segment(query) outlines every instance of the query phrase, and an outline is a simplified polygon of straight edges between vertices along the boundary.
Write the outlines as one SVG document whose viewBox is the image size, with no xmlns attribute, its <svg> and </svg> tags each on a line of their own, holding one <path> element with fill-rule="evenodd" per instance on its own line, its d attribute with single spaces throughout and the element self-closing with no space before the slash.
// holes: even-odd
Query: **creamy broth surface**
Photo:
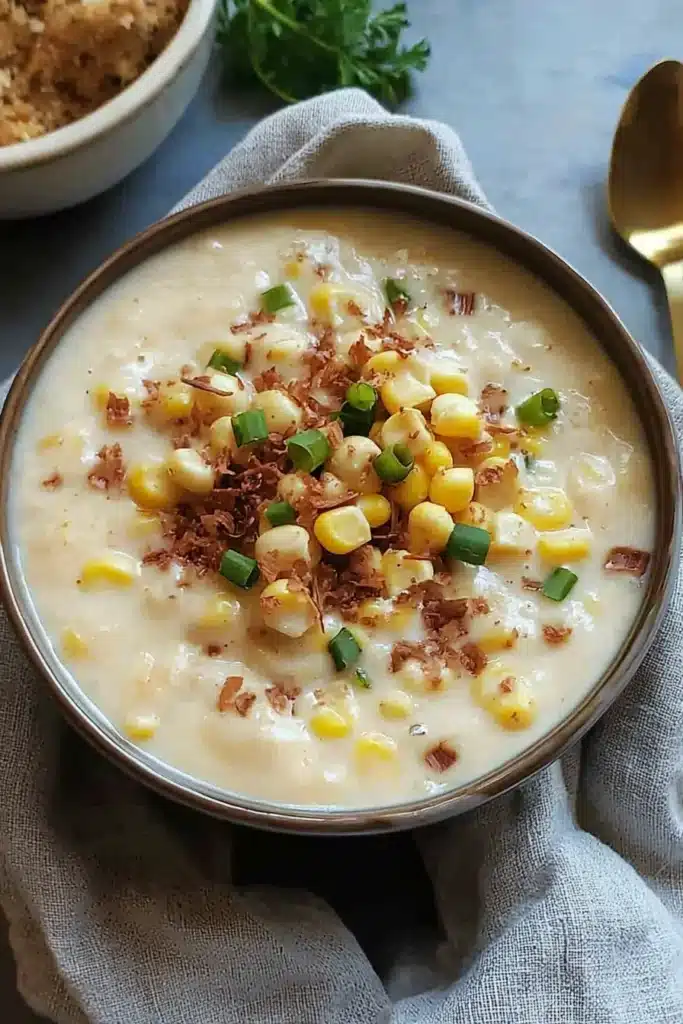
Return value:
<svg viewBox="0 0 683 1024">
<path fill-rule="evenodd" d="M 582 323 L 561 300 L 530 275 L 471 239 L 413 220 L 367 211 L 308 211 L 241 221 L 190 238 L 135 268 L 80 317 L 47 362 L 22 420 L 13 469 L 13 538 L 18 542 L 31 598 L 58 655 L 81 687 L 126 736 L 180 770 L 244 796 L 298 804 L 355 807 L 417 799 L 485 774 L 544 735 L 585 696 L 620 646 L 643 600 L 642 562 L 627 572 L 604 568 L 612 548 L 650 552 L 655 510 L 650 462 L 637 416 L 616 372 Z M 290 498 L 312 541 L 280 565 L 276 550 L 255 586 L 242 589 L 220 575 L 162 556 L 176 527 L 173 508 L 151 509 L 170 481 L 175 500 L 196 510 L 207 496 L 187 489 L 194 472 L 200 491 L 210 462 L 217 484 L 247 449 L 229 454 L 215 421 L 262 404 L 270 424 L 291 407 L 292 382 L 327 364 L 310 357 L 321 345 L 355 379 L 362 375 L 400 416 L 413 409 L 405 438 L 380 402 L 374 414 L 394 427 L 371 427 L 372 440 L 333 449 L 325 468 L 327 509 L 297 505 L 296 482 L 280 483 L 267 502 Z M 319 619 L 321 574 L 333 589 L 355 555 L 330 554 L 324 546 L 337 529 L 358 531 L 361 545 L 387 504 L 347 496 L 358 491 L 378 493 L 372 459 L 390 443 L 405 442 L 416 461 L 409 480 L 381 491 L 396 510 L 392 525 L 405 532 L 386 541 L 391 522 L 373 529 L 361 578 L 373 584 L 353 608 L 336 599 L 333 590 Z M 484 529 L 492 538 L 484 565 L 445 557 L 440 531 L 458 523 Z M 516 407 L 545 387 L 560 395 L 559 414 L 544 427 L 520 424 Z M 216 349 L 242 363 L 233 395 L 215 395 L 216 370 L 206 367 Z M 362 649 L 357 663 L 336 670 L 327 645 L 344 625 Z M 579 577 L 563 601 L 550 600 L 539 588 L 555 567 L 567 567 Z M 272 319 L 255 316 L 263 292 L 283 283 L 295 300 Z M 213 542 L 252 556 L 254 545 L 230 538 L 230 520 L 205 519 Z M 432 420 L 451 431 L 452 404 L 442 396 L 467 392 L 470 404 L 457 404 L 467 436 L 436 435 Z M 335 507 L 356 510 L 329 532 L 312 521 Z M 290 407 L 257 398 L 253 382 L 273 392 L 290 385 Z M 387 307 L 385 280 L 391 277 L 408 296 Z M 315 391 L 322 408 L 338 410 L 344 394 Z M 444 602 L 430 619 L 421 604 L 440 587 Z M 103 446 L 121 445 L 123 465 L 96 457 Z M 186 465 L 173 449 L 195 448 L 204 458 Z M 416 495 L 431 506 L 422 519 L 409 509 Z M 471 476 L 476 483 L 471 502 L 461 496 Z M 448 462 L 471 473 L 450 478 Z M 479 428 L 466 419 L 476 403 Z M 412 585 L 433 575 L 433 589 Z M 270 526 L 261 509 L 261 539 Z M 339 425 L 328 436 L 337 445 Z"/>
</svg>

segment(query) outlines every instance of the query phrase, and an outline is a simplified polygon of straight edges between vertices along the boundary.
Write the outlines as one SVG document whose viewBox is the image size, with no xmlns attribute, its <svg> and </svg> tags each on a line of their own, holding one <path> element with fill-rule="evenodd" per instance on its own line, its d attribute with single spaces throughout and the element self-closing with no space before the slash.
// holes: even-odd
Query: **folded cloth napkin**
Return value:
<svg viewBox="0 0 683 1024">
<path fill-rule="evenodd" d="M 235 884 L 237 830 L 169 805 L 103 762 L 64 727 L 49 695 L 26 662 L 3 615 L 0 629 L 6 665 L 0 675 L 0 889 L 18 965 L 20 990 L 35 1010 L 63 1024 L 338 1024 L 446 1024 L 680 1024 L 683 1020 L 683 702 L 681 624 L 683 600 L 680 577 L 672 604 L 656 641 L 634 683 L 577 750 L 511 794 L 461 818 L 416 834 L 443 929 L 438 958 L 425 965 L 393 924 L 410 904 L 413 876 L 397 876 L 386 918 L 397 933 L 395 957 L 382 982 L 355 938 L 326 902 L 302 891 Z M 363 93 L 348 89 L 281 112 L 259 125 L 184 202 L 190 204 L 237 187 L 305 176 L 362 176 L 414 182 L 485 203 L 457 136 L 442 125 L 389 115 Z M 354 839 L 335 863 L 335 841 L 317 841 L 319 857 L 351 894 L 363 873 L 368 839 Z M 654 367 L 682 438 L 683 395 L 670 378 Z M 281 838 L 265 837 L 266 867 L 277 878 Z M 400 840 L 393 837 L 383 847 L 387 872 Z M 365 889 L 381 885 L 381 868 Z"/>
</svg>

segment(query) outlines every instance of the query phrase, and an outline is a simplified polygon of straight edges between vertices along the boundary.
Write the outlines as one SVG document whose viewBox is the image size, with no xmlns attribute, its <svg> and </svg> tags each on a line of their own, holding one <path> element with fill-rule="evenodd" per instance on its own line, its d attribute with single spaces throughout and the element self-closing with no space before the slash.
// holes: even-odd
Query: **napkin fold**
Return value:
<svg viewBox="0 0 683 1024">
<path fill-rule="evenodd" d="M 24 657 L 2 612 L 0 638 L 4 657 L 0 678 L 0 892 L 17 961 L 20 991 L 34 1009 L 59 1024 L 390 1024 L 681 1024 L 683 1016 L 683 652 L 681 633 L 683 592 L 679 571 L 674 597 L 659 634 L 633 684 L 578 748 L 516 791 L 468 815 L 415 834 L 443 929 L 440 939 L 418 945 L 396 925 L 417 881 L 412 874 L 398 875 L 385 914 L 391 922 L 393 959 L 380 978 L 352 933 L 326 901 L 301 890 L 239 885 L 235 853 L 245 833 L 164 802 L 105 762 L 65 727 L 55 705 Z M 457 135 L 443 125 L 388 114 L 359 90 L 343 90 L 279 112 L 256 127 L 180 205 L 185 206 L 245 185 L 315 176 L 384 178 L 429 186 L 487 205 Z M 361 882 L 365 839 L 353 839 L 336 860 L 337 841 L 299 840 L 329 851 L 320 858 L 351 896 Z M 680 444 L 683 434 L 683 394 L 657 365 L 653 366 L 674 418 Z M 259 837 L 272 878 L 277 876 L 283 839 Z M 389 874 L 400 839 L 390 838 L 382 848 Z"/>
</svg>

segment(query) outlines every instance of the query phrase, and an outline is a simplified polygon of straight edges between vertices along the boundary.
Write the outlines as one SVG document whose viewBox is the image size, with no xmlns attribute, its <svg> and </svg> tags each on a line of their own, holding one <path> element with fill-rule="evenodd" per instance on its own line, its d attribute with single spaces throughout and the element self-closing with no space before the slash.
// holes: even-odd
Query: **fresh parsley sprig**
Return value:
<svg viewBox="0 0 683 1024">
<path fill-rule="evenodd" d="M 425 70 L 430 54 L 429 44 L 423 39 L 409 47 L 401 45 L 401 35 L 409 25 L 405 3 L 399 2 L 385 10 L 373 14 L 370 0 L 220 0 L 218 38 L 228 72 L 241 81 L 258 81 L 283 101 L 290 103 L 342 86 L 360 86 L 389 106 L 394 106 L 410 95 L 412 72 Z"/>
</svg>

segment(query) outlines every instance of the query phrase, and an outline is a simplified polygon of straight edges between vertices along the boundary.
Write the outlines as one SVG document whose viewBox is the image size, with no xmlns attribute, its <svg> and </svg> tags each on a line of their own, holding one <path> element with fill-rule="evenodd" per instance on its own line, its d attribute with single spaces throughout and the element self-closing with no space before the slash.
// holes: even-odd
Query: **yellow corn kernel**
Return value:
<svg viewBox="0 0 683 1024">
<path fill-rule="evenodd" d="M 374 762 L 390 762 L 395 760 L 397 756 L 397 743 L 390 737 L 380 732 L 369 732 L 361 735 L 355 744 L 355 755 L 362 768 L 371 768 Z"/>
<path fill-rule="evenodd" d="M 438 395 L 445 394 L 459 394 L 467 396 L 469 393 L 469 383 L 467 377 L 462 371 L 445 366 L 440 368 L 438 365 L 432 371 L 430 381 L 432 386 Z"/>
<path fill-rule="evenodd" d="M 453 464 L 453 458 L 451 453 L 446 444 L 441 441 L 431 441 L 425 447 L 420 456 L 422 464 L 430 477 L 432 477 L 441 470 L 446 470 L 452 468 Z"/>
<path fill-rule="evenodd" d="M 239 615 L 240 605 L 237 600 L 223 595 L 217 595 L 207 600 L 197 622 L 197 626 L 202 629 L 217 629 L 233 624 Z"/>
<path fill-rule="evenodd" d="M 455 393 L 437 395 L 432 403 L 430 414 L 432 427 L 436 433 L 448 437 L 478 439 L 482 432 L 482 424 L 476 403 L 466 396 Z"/>
<path fill-rule="evenodd" d="M 475 684 L 475 695 L 481 706 L 491 714 L 502 727 L 512 731 L 527 728 L 535 721 L 537 709 L 531 686 L 524 677 L 509 674 L 499 664 L 488 668 Z"/>
<path fill-rule="evenodd" d="M 320 739 L 340 739 L 346 737 L 351 730 L 351 725 L 347 718 L 335 709 L 327 706 L 323 706 L 314 711 L 309 720 L 309 729 Z"/>
<path fill-rule="evenodd" d="M 352 300 L 362 308 L 364 304 L 363 297 L 343 283 L 325 282 L 312 287 L 309 298 L 309 307 L 314 318 L 328 324 L 332 324 L 341 321 L 340 311 Z"/>
<path fill-rule="evenodd" d="M 412 553 L 420 555 L 437 554 L 445 549 L 453 529 L 454 525 L 451 515 L 443 506 L 429 501 L 424 501 L 415 506 L 410 512 L 408 522 L 409 547 Z"/>
<path fill-rule="evenodd" d="M 334 450 L 326 465 L 327 469 L 345 483 L 349 488 L 362 494 L 379 493 L 382 488 L 382 483 L 374 468 L 374 461 L 381 454 L 381 449 L 369 437 L 352 435 L 345 438 Z"/>
<path fill-rule="evenodd" d="M 302 358 L 308 347 L 307 338 L 294 335 L 282 337 L 274 341 L 266 351 L 266 358 L 271 364 L 286 363 L 293 365 L 299 365 Z"/>
<path fill-rule="evenodd" d="M 225 450 L 232 452 L 236 451 L 236 444 L 232 424 L 232 418 L 229 416 L 223 416 L 215 420 L 211 425 L 209 432 L 209 441 L 211 449 L 215 454 Z"/>
<path fill-rule="evenodd" d="M 324 512 L 315 520 L 314 529 L 315 536 L 322 546 L 331 553 L 340 555 L 347 554 L 371 540 L 371 532 L 369 523 L 360 508 L 352 505 L 334 509 Z"/>
<path fill-rule="evenodd" d="M 296 279 L 300 277 L 301 273 L 302 261 L 296 259 L 292 259 L 285 262 L 283 269 L 286 276 L 291 279 Z"/>
<path fill-rule="evenodd" d="M 280 579 L 266 586 L 260 596 L 260 607 L 264 623 L 267 627 L 287 636 L 297 638 L 302 637 L 318 620 L 317 611 L 308 593 L 304 590 L 290 589 L 289 580 Z"/>
<path fill-rule="evenodd" d="M 383 428 L 386 420 L 376 420 L 373 424 L 369 432 L 369 438 L 376 444 L 381 447 L 383 442 L 382 437 Z"/>
<path fill-rule="evenodd" d="M 554 565 L 559 565 L 569 562 L 577 561 L 587 557 L 591 550 L 591 534 L 589 530 L 580 528 L 570 528 L 541 534 L 538 540 L 538 554 L 546 561 Z"/>
<path fill-rule="evenodd" d="M 491 456 L 506 459 L 509 457 L 511 449 L 510 439 L 504 434 L 493 436 L 492 443 Z"/>
<path fill-rule="evenodd" d="M 302 409 L 284 392 L 276 390 L 267 390 L 255 395 L 252 402 L 252 408 L 263 410 L 269 432 L 284 434 L 289 430 L 298 428 L 302 419 Z"/>
<path fill-rule="evenodd" d="M 525 520 L 514 512 L 497 512 L 494 516 L 492 539 L 489 551 L 489 559 L 499 557 L 525 557 L 531 554 L 536 544 L 536 534 L 534 528 Z"/>
<path fill-rule="evenodd" d="M 391 503 L 382 494 L 369 494 L 360 496 L 356 501 L 356 505 L 361 511 L 367 520 L 371 529 L 375 529 L 387 523 L 391 517 Z"/>
<path fill-rule="evenodd" d="M 398 413 L 404 409 L 414 408 L 426 405 L 434 398 L 436 393 L 430 385 L 423 383 L 410 373 L 403 372 L 386 380 L 381 388 L 381 395 L 382 403 L 390 414 Z"/>
<path fill-rule="evenodd" d="M 36 445 L 38 452 L 54 448 L 59 447 L 63 444 L 64 438 L 61 434 L 53 433 L 55 434 L 46 435 L 39 440 Z"/>
<path fill-rule="evenodd" d="M 562 529 L 570 524 L 574 515 L 574 510 L 571 502 L 565 492 L 559 488 L 545 487 L 540 487 L 535 489 L 523 489 L 519 491 L 514 507 L 514 511 L 532 524 L 536 529 L 544 531 L 558 530 Z"/>
<path fill-rule="evenodd" d="M 193 388 L 183 383 L 178 381 L 168 384 L 162 384 L 160 388 L 158 406 L 154 407 L 166 420 L 170 421 L 189 417 L 194 404 Z"/>
<path fill-rule="evenodd" d="M 294 506 L 296 506 L 297 501 L 307 493 L 307 485 L 306 481 L 307 475 L 295 473 L 286 473 L 280 480 L 278 484 L 278 495 L 280 499 L 288 502 Z"/>
<path fill-rule="evenodd" d="M 198 451 L 193 448 L 179 448 L 174 450 L 167 460 L 166 465 L 171 480 L 181 488 L 191 493 L 201 495 L 208 495 L 214 489 L 214 469 L 204 461 Z"/>
<path fill-rule="evenodd" d="M 502 625 L 492 627 L 487 631 L 476 639 L 476 644 L 487 653 L 492 653 L 511 648 L 516 645 L 518 637 L 518 631 L 514 627 Z"/>
<path fill-rule="evenodd" d="M 426 582 L 434 577 L 434 569 L 430 560 L 414 558 L 407 550 L 390 550 L 385 553 L 382 559 L 382 569 L 385 579 L 388 593 L 392 597 L 396 596 L 415 584 Z"/>
<path fill-rule="evenodd" d="M 496 456 L 486 457 L 478 466 L 475 475 L 475 491 L 478 499 L 484 501 L 488 507 L 501 508 L 514 503 L 519 490 L 519 470 L 513 459 Z"/>
<path fill-rule="evenodd" d="M 212 344 L 210 352 L 211 356 L 216 351 L 227 356 L 232 360 L 243 366 L 246 360 L 248 334 L 240 333 L 237 334 L 233 334 Z M 209 354 L 206 355 L 210 358 Z"/>
<path fill-rule="evenodd" d="M 391 690 L 379 703 L 379 713 L 387 720 L 404 719 L 408 717 L 414 709 L 414 702 L 408 693 L 401 690 Z"/>
<path fill-rule="evenodd" d="M 157 715 L 131 715 L 126 720 L 124 724 L 124 730 L 126 734 L 131 740 L 139 742 L 151 739 L 155 735 L 160 723 Z"/>
<path fill-rule="evenodd" d="M 390 488 L 390 496 L 403 510 L 410 511 L 414 506 L 427 499 L 429 492 L 430 480 L 423 466 L 419 463 L 415 463 L 407 477 L 400 483 Z"/>
<path fill-rule="evenodd" d="M 103 410 L 105 409 L 108 403 L 109 395 L 113 390 L 110 386 L 100 383 L 90 388 L 89 393 L 91 400 L 96 409 Z"/>
<path fill-rule="evenodd" d="M 494 528 L 494 522 L 493 513 L 489 508 L 478 502 L 472 500 L 465 509 L 455 514 L 455 520 L 469 525 L 476 526 L 487 531 L 492 535 Z"/>
<path fill-rule="evenodd" d="M 254 556 L 259 564 L 267 563 L 277 572 L 289 575 L 289 571 L 300 561 L 309 567 L 320 561 L 320 549 L 316 541 L 305 528 L 295 524 L 287 524 L 267 530 L 259 536 L 254 546 Z"/>
<path fill-rule="evenodd" d="M 391 350 L 378 352 L 367 360 L 363 367 L 363 376 L 382 375 L 396 375 L 399 371 L 405 367 L 405 361 L 396 351 Z"/>
<path fill-rule="evenodd" d="M 440 470 L 433 476 L 430 485 L 429 496 L 431 501 L 444 508 L 451 513 L 460 512 L 467 507 L 473 498 L 474 490 L 474 471 L 468 467 L 457 467 Z"/>
<path fill-rule="evenodd" d="M 170 509 L 177 503 L 179 495 L 177 488 L 169 476 L 164 466 L 157 464 L 137 464 L 130 467 L 126 479 L 129 495 L 139 508 L 149 510 L 159 510 Z"/>
<path fill-rule="evenodd" d="M 205 416 L 215 418 L 226 415 L 233 415 L 248 409 L 251 401 L 251 392 L 241 379 L 234 375 L 216 371 L 211 371 L 206 374 L 209 378 L 208 384 L 215 390 L 210 391 L 195 389 L 194 399 L 195 403 Z"/>
<path fill-rule="evenodd" d="M 399 444 L 404 444 L 414 456 L 420 455 L 433 440 L 432 435 L 427 426 L 424 415 L 418 410 L 411 407 L 390 416 L 383 424 L 380 444 L 384 447 Z"/>
<path fill-rule="evenodd" d="M 63 631 L 61 640 L 62 642 L 62 650 L 65 657 L 73 659 L 78 659 L 86 657 L 89 651 L 88 644 L 78 632 L 68 626 Z"/>
<path fill-rule="evenodd" d="M 146 538 L 159 532 L 160 528 L 160 521 L 158 516 L 152 512 L 138 511 L 134 515 L 128 527 L 127 532 L 131 537 L 138 538 Z"/>
<path fill-rule="evenodd" d="M 79 578 L 81 585 L 87 588 L 103 584 L 110 584 L 121 587 L 131 585 L 140 572 L 139 561 L 124 552 L 110 551 L 101 556 L 89 560 L 83 566 Z"/>
</svg>

